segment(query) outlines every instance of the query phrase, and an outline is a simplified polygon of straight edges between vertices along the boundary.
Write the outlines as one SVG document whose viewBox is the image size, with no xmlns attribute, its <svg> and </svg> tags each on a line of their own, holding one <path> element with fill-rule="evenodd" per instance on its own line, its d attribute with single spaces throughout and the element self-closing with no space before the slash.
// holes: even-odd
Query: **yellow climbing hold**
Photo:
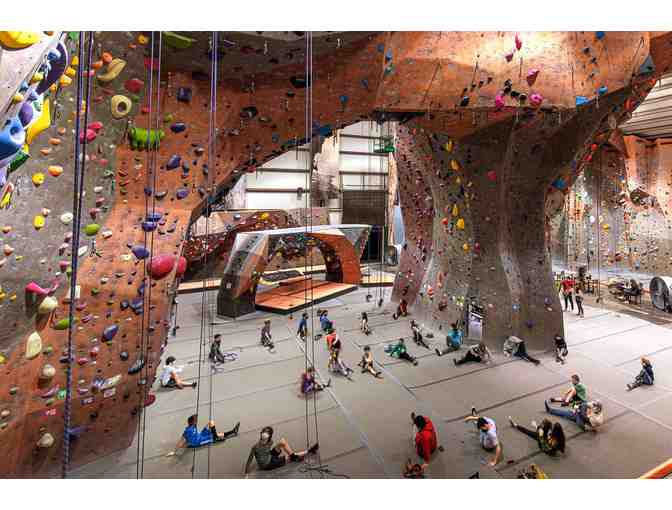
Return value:
<svg viewBox="0 0 672 510">
<path fill-rule="evenodd" d="M 36 215 L 33 221 L 33 225 L 36 230 L 39 230 L 45 226 L 46 218 L 42 215 Z"/>
<path fill-rule="evenodd" d="M 122 72 L 126 65 L 126 61 L 122 59 L 114 58 L 107 67 L 107 72 L 103 74 L 99 74 L 97 77 L 99 81 L 104 82 L 109 82 L 113 80 Z"/>
<path fill-rule="evenodd" d="M 269 213 L 265 212 L 261 214 L 260 217 L 261 220 L 265 220 L 268 219 L 269 215 Z"/>
<path fill-rule="evenodd" d="M 64 74 L 64 75 L 61 76 L 59 80 L 59 83 L 61 87 L 66 87 L 72 84 L 72 79 Z"/>
<path fill-rule="evenodd" d="M 38 83 L 43 80 L 44 76 L 44 74 L 39 72 L 36 72 L 31 78 L 30 83 Z"/>
<path fill-rule="evenodd" d="M 465 252 L 468 252 L 470 248 L 468 244 L 466 243 L 464 243 L 462 247 Z"/>
<path fill-rule="evenodd" d="M 24 95 L 18 92 L 13 95 L 12 100 L 13 103 L 19 103 L 23 101 L 24 99 Z"/>
<path fill-rule="evenodd" d="M 69 77 L 71 78 L 75 77 L 77 71 L 72 67 L 70 66 L 65 70 L 64 74 Z"/>
<path fill-rule="evenodd" d="M 45 175 L 43 173 L 39 172 L 35 173 L 32 177 L 32 181 L 35 186 L 39 186 L 43 184 L 45 179 Z"/>
<path fill-rule="evenodd" d="M 456 223 L 456 227 L 461 230 L 464 230 L 465 226 L 465 223 L 463 218 L 459 218 Z"/>
<path fill-rule="evenodd" d="M 137 38 L 137 42 L 142 45 L 144 45 L 148 43 L 149 39 L 147 36 L 140 34 Z"/>
<path fill-rule="evenodd" d="M 460 169 L 459 163 L 455 159 L 451 160 L 450 165 L 452 170 L 457 171 Z"/>
<path fill-rule="evenodd" d="M 26 348 L 25 357 L 28 359 L 33 359 L 39 355 L 42 349 L 42 340 L 40 336 L 37 332 L 33 332 L 28 338 L 26 344 Z"/>
<path fill-rule="evenodd" d="M 0 45 L 7 49 L 22 49 L 31 46 L 40 40 L 40 36 L 38 32 L 8 31 L 0 31 Z"/>
<path fill-rule="evenodd" d="M 71 60 L 71 66 L 77 67 L 79 64 L 79 60 L 77 55 L 74 55 Z"/>
<path fill-rule="evenodd" d="M 45 99 L 43 103 L 41 115 L 34 123 L 30 125 L 26 133 L 26 142 L 29 146 L 36 137 L 45 130 L 50 127 L 51 123 L 50 106 L 49 99 Z"/>
<path fill-rule="evenodd" d="M 444 146 L 445 150 L 449 153 L 451 153 L 453 149 L 454 144 L 453 140 L 449 140 Z"/>
<path fill-rule="evenodd" d="M 48 173 L 54 177 L 56 177 L 60 176 L 63 172 L 63 167 L 58 165 L 52 165 L 48 167 Z"/>
<path fill-rule="evenodd" d="M 45 315 L 51 313 L 58 305 L 58 300 L 51 296 L 46 296 L 43 300 L 38 307 L 38 314 Z"/>
<path fill-rule="evenodd" d="M 452 210 L 452 215 L 453 217 L 457 217 L 459 213 L 459 209 L 457 205 L 458 204 L 454 204 Z"/>
</svg>

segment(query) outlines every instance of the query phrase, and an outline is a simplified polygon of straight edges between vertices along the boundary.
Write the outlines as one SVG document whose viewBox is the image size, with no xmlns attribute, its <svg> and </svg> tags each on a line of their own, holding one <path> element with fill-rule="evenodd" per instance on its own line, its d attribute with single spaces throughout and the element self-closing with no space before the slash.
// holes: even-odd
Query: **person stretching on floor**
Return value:
<svg viewBox="0 0 672 510">
<path fill-rule="evenodd" d="M 195 414 L 188 417 L 187 426 L 178 442 L 174 451 L 170 452 L 167 456 L 171 456 L 175 455 L 177 450 L 187 447 L 191 448 L 195 448 L 209 444 L 223 441 L 231 437 L 237 436 L 240 426 L 239 421 L 232 430 L 222 433 L 217 432 L 214 421 L 209 421 L 207 425 L 199 432 L 197 426 L 198 415 Z"/>
<path fill-rule="evenodd" d="M 368 323 L 368 315 L 366 312 L 362 312 L 361 317 L 361 321 L 360 328 L 361 332 L 365 334 L 366 335 L 370 335 L 371 334 L 371 330 Z"/>
<path fill-rule="evenodd" d="M 262 346 L 266 347 L 270 352 L 274 352 L 274 343 L 272 342 L 271 327 L 271 321 L 267 319 L 264 321 L 264 325 L 261 331 L 261 337 L 260 341 Z"/>
<path fill-rule="evenodd" d="M 306 371 L 302 374 L 301 381 L 301 388 L 300 388 L 302 396 L 305 396 L 314 392 L 321 391 L 330 386 L 331 382 L 331 378 L 324 386 L 318 383 L 315 379 L 315 375 L 313 367 L 308 367 Z"/>
<path fill-rule="evenodd" d="M 493 460 L 488 463 L 491 466 L 495 466 L 500 462 L 502 455 L 502 449 L 497 436 L 497 431 L 495 422 L 490 418 L 476 415 L 474 407 L 472 410 L 472 414 L 464 419 L 465 422 L 470 422 L 475 421 L 478 430 L 481 447 L 488 452 L 494 452 Z"/>
<path fill-rule="evenodd" d="M 407 303 L 405 299 L 402 299 L 399 304 L 397 308 L 395 314 L 394 312 L 393 317 L 395 320 L 402 316 L 407 316 Z"/>
<path fill-rule="evenodd" d="M 308 313 L 304 312 L 299 323 L 297 334 L 301 340 L 305 342 L 307 337 L 308 331 L 307 319 L 309 318 Z"/>
<path fill-rule="evenodd" d="M 580 377 L 576 374 L 571 376 L 572 387 L 569 388 L 561 398 L 555 397 L 550 398 L 550 402 L 555 403 L 559 403 L 563 406 L 567 406 L 571 404 L 583 404 L 587 402 L 587 390 L 584 384 L 580 382 Z"/>
<path fill-rule="evenodd" d="M 484 342 L 480 342 L 480 343 L 476 345 L 471 347 L 460 360 L 453 358 L 454 365 L 460 365 L 469 362 L 480 362 L 487 363 L 491 361 L 491 354 Z"/>
<path fill-rule="evenodd" d="M 458 328 L 457 323 L 451 323 L 451 329 L 447 335 L 446 338 L 447 347 L 442 350 L 438 348 L 435 349 L 436 354 L 440 356 L 460 349 L 462 342 L 462 332 Z"/>
<path fill-rule="evenodd" d="M 580 403 L 576 402 L 572 404 L 568 410 L 554 408 L 549 405 L 549 401 L 544 401 L 546 412 L 552 415 L 562 417 L 575 422 L 584 432 L 588 426 L 593 432 L 597 432 L 597 428 L 603 425 L 604 417 L 602 404 L 598 401 Z"/>
<path fill-rule="evenodd" d="M 642 385 L 653 385 L 654 381 L 654 374 L 652 364 L 647 358 L 643 357 L 641 359 L 642 369 L 636 377 L 634 382 L 627 384 L 627 389 L 629 391 Z"/>
<path fill-rule="evenodd" d="M 417 455 L 423 460 L 423 464 L 419 464 L 422 474 L 428 466 L 432 456 L 437 449 L 438 443 L 436 432 L 433 423 L 428 417 L 411 413 L 411 419 L 417 430 L 415 437 L 415 443 Z M 408 470 L 408 465 L 412 464 L 410 458 L 407 462 L 407 472 Z"/>
<path fill-rule="evenodd" d="M 386 346 L 385 350 L 390 356 L 405 360 L 417 365 L 418 361 L 407 352 L 407 350 L 404 339 L 400 338 L 397 344 L 392 345 L 392 344 Z"/>
<path fill-rule="evenodd" d="M 294 452 L 288 443 L 286 439 L 282 438 L 274 446 L 273 441 L 273 428 L 269 426 L 265 426 L 261 431 L 259 441 L 252 446 L 244 470 L 244 475 L 248 475 L 253 458 L 255 459 L 259 469 L 264 471 L 273 470 L 285 466 L 288 462 L 301 462 L 308 454 L 314 454 L 319 450 L 319 445 L 317 442 L 307 450 L 299 452 Z"/>
<path fill-rule="evenodd" d="M 533 420 L 532 425 L 536 430 L 528 429 L 516 423 L 510 415 L 508 418 L 511 426 L 526 435 L 537 441 L 541 451 L 552 456 L 558 452 L 565 453 L 565 437 L 563 429 L 560 423 L 552 424 L 550 420 L 544 418 L 538 426 Z"/>
<path fill-rule="evenodd" d="M 226 359 L 224 355 L 221 351 L 221 334 L 215 334 L 210 349 L 209 356 L 209 360 L 213 363 L 217 364 L 218 363 L 225 363 Z"/>
<path fill-rule="evenodd" d="M 340 355 L 342 348 L 341 338 L 337 337 L 332 343 L 330 349 L 330 358 L 328 367 L 330 371 L 339 373 L 346 377 L 347 379 L 352 380 L 351 375 L 354 371 L 344 363 L 340 357 Z"/>
<path fill-rule="evenodd" d="M 175 388 L 182 389 L 187 385 L 178 377 L 178 372 L 182 370 L 172 366 L 176 360 L 176 358 L 172 356 L 167 356 L 160 379 L 161 386 L 165 388 Z M 196 388 L 198 382 L 194 381 L 192 384 L 187 384 L 193 388 Z"/>
<path fill-rule="evenodd" d="M 565 363 L 565 359 L 568 354 L 568 350 L 566 342 L 564 338 L 560 335 L 556 334 L 554 338 L 556 357 L 556 362 L 563 364 Z"/>
<path fill-rule="evenodd" d="M 421 330 L 418 324 L 413 320 L 411 320 L 410 324 L 412 335 L 413 333 L 413 339 L 416 344 L 426 348 L 426 349 L 430 349 L 429 345 L 425 342 L 421 333 Z"/>
<path fill-rule="evenodd" d="M 366 345 L 363 350 L 363 355 L 361 360 L 358 365 L 362 368 L 362 373 L 367 372 L 367 371 L 377 378 L 382 378 L 381 372 L 375 370 L 374 365 L 374 361 L 370 346 Z"/>
</svg>

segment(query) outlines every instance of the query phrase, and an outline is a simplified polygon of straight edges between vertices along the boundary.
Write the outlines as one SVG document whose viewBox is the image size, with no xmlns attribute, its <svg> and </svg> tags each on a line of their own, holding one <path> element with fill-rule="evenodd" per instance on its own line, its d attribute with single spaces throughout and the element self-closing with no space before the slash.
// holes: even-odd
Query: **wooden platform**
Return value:
<svg viewBox="0 0 672 510">
<path fill-rule="evenodd" d="M 288 314 L 309 306 L 346 294 L 357 289 L 357 285 L 320 281 L 315 281 L 311 279 L 302 280 L 289 283 L 264 292 L 258 292 L 255 303 L 256 309 L 273 313 Z"/>
<path fill-rule="evenodd" d="M 379 273 L 368 275 L 363 275 L 361 281 L 360 286 L 365 287 L 392 287 L 394 284 L 395 276 L 394 274 L 386 273 L 381 274 Z"/>
</svg>

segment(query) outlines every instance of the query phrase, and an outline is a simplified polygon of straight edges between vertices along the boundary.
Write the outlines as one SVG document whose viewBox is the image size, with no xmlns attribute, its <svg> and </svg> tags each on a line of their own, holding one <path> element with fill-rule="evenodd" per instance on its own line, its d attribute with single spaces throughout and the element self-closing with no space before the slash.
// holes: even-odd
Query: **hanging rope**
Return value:
<svg viewBox="0 0 672 510">
<path fill-rule="evenodd" d="M 73 333 L 78 270 L 79 249 L 86 163 L 87 139 L 85 135 L 80 143 L 80 135 L 82 134 L 81 115 L 84 84 L 84 74 L 80 68 L 78 73 L 75 127 L 73 195 L 73 212 L 74 210 L 71 251 L 71 265 L 70 298 L 68 316 L 67 356 L 66 375 L 66 394 L 64 406 L 63 455 L 62 461 L 61 478 L 67 478 L 70 462 L 70 445 L 72 390 Z M 86 100 L 84 104 L 84 126 L 88 125 L 88 117 L 90 100 L 91 78 L 91 68 L 94 37 L 93 32 L 89 32 L 86 65 L 86 75 L 87 79 L 85 92 Z M 79 62 L 83 62 L 84 32 L 79 32 L 78 54 Z"/>
</svg>

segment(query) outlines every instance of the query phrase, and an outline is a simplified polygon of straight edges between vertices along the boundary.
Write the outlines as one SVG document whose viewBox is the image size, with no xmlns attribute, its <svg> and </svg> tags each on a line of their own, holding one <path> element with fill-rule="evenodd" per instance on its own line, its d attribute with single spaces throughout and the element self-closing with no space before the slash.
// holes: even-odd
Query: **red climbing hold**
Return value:
<svg viewBox="0 0 672 510">
<path fill-rule="evenodd" d="M 497 180 L 497 176 L 496 171 L 492 170 L 487 172 L 487 176 L 490 181 L 494 182 Z"/>
<path fill-rule="evenodd" d="M 179 259 L 177 264 L 176 275 L 177 278 L 181 278 L 184 274 L 186 272 L 187 266 L 187 259 L 183 256 L 182 255 Z"/>
<path fill-rule="evenodd" d="M 151 259 L 150 266 L 150 274 L 153 279 L 161 279 L 167 276 L 173 269 L 175 265 L 176 260 L 174 255 L 159 255 Z"/>
<path fill-rule="evenodd" d="M 143 81 L 136 78 L 128 79 L 124 84 L 125 89 L 132 93 L 137 94 L 141 91 L 144 85 Z"/>
<path fill-rule="evenodd" d="M 515 39 L 515 45 L 517 50 L 520 50 L 522 47 L 522 41 L 519 36 L 520 35 L 516 34 Z"/>
</svg>

